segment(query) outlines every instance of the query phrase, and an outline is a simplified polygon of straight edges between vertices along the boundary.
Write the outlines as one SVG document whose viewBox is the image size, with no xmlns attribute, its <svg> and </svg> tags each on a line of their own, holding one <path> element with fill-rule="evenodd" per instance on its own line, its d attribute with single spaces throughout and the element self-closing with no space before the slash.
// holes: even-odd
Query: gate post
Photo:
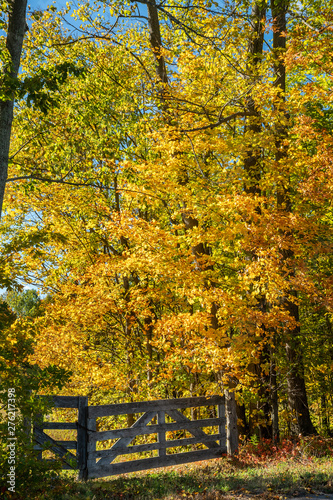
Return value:
<svg viewBox="0 0 333 500">
<path fill-rule="evenodd" d="M 37 444 L 37 440 L 35 439 L 36 433 L 36 429 L 38 428 L 38 424 L 42 424 L 41 425 L 40 429 L 43 430 L 43 414 L 37 414 L 33 423 L 33 439 L 36 444 L 34 445 L 34 449 L 37 450 L 39 450 L 39 452 L 37 456 L 37 460 L 42 460 L 42 449 L 40 444 Z"/>
<path fill-rule="evenodd" d="M 159 445 L 158 454 L 159 457 L 163 457 L 166 456 L 166 439 L 165 430 L 161 428 L 158 432 L 158 441 Z M 158 424 L 163 425 L 165 424 L 165 412 L 164 410 L 160 410 L 157 414 L 158 418 Z"/>
<path fill-rule="evenodd" d="M 222 421 L 218 428 L 219 430 L 219 442 L 221 449 L 225 449 L 226 445 L 226 415 L 225 402 L 218 404 L 218 416 Z"/>
<path fill-rule="evenodd" d="M 89 454 L 95 452 L 96 450 L 96 446 L 97 442 L 91 438 L 96 431 L 97 430 L 97 426 L 96 417 L 92 418 L 87 418 L 87 478 L 89 478 L 89 476 L 91 468 L 96 466 L 96 458 L 89 459 Z"/>
<path fill-rule="evenodd" d="M 238 440 L 237 417 L 236 409 L 235 392 L 225 388 L 224 394 L 225 392 L 226 412 L 227 450 L 228 455 L 232 456 L 238 452 Z"/>
<path fill-rule="evenodd" d="M 87 420 L 88 398 L 87 396 L 78 396 L 78 416 L 77 439 L 77 465 L 79 470 L 78 479 L 81 480 L 87 480 L 87 447 L 88 439 Z"/>
</svg>

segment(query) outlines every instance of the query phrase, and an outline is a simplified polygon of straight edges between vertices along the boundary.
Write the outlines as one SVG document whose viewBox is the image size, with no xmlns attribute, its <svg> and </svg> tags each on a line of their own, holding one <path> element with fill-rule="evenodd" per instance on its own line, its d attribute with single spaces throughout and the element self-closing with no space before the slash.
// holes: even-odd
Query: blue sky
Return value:
<svg viewBox="0 0 333 500">
<path fill-rule="evenodd" d="M 51 1 L 31 0 L 30 1 L 28 0 L 28 5 L 30 5 L 32 11 L 33 10 L 42 10 L 52 3 L 52 0 Z M 65 6 L 66 4 L 66 0 L 57 0 L 55 3 L 56 7 L 59 9 Z"/>
</svg>

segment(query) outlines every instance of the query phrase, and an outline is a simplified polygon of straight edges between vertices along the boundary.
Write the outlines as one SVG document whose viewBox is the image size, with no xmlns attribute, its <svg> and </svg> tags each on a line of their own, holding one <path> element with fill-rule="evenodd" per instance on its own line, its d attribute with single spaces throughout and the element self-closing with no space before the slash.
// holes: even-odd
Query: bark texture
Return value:
<svg viewBox="0 0 333 500">
<path fill-rule="evenodd" d="M 26 28 L 26 12 L 27 0 L 9 0 L 8 26 L 6 42 L 6 47 L 10 55 L 11 61 L 11 65 L 4 70 L 11 80 L 15 80 L 18 74 L 24 36 Z M 0 219 L 1 217 L 5 188 L 8 175 L 8 170 L 9 152 L 11 132 L 13 118 L 14 98 L 14 94 L 11 99 L 0 100 Z"/>
<path fill-rule="evenodd" d="M 147 5 L 148 17 L 148 21 L 150 37 L 150 41 L 152 49 L 153 50 L 156 63 L 156 70 L 159 80 L 163 83 L 167 83 L 168 81 L 166 68 L 164 58 L 162 52 L 162 42 L 161 38 L 159 21 L 158 12 L 155 0 L 151 0 Z"/>
<path fill-rule="evenodd" d="M 272 438 L 272 432 L 271 423 L 270 384 L 269 376 L 262 367 L 269 363 L 270 357 L 270 351 L 266 345 L 261 349 L 259 358 L 257 363 L 252 363 L 247 367 L 253 376 L 253 382 L 257 395 L 257 402 L 250 402 L 249 434 L 257 434 L 261 438 Z M 250 19 L 250 32 L 247 56 L 247 72 L 250 88 L 254 86 L 260 77 L 260 72 L 263 50 L 264 36 L 267 2 L 263 1 L 253 1 Z M 262 172 L 262 148 L 258 145 L 249 144 L 244 161 L 244 168 L 246 175 L 244 190 L 248 195 L 260 197 L 262 193 L 260 183 Z M 251 116 L 245 128 L 245 132 L 250 132 L 250 137 L 258 137 L 262 130 L 262 121 L 260 112 L 257 108 L 252 90 L 249 91 L 246 101 L 246 112 Z M 264 293 L 261 297 L 257 297 L 257 308 L 265 313 L 269 307 Z M 253 250 L 249 255 L 252 260 L 257 261 L 260 257 Z M 262 213 L 259 203 L 255 212 Z M 265 343 L 265 332 L 259 344 Z"/>
<path fill-rule="evenodd" d="M 308 405 L 304 374 L 304 365 L 300 341 L 299 308 L 296 302 L 298 293 L 291 289 L 284 301 L 284 305 L 290 316 L 295 322 L 296 326 L 285 331 L 285 346 L 287 359 L 289 367 L 287 377 L 288 397 L 289 409 L 291 413 L 291 432 L 295 435 L 309 435 L 317 433 L 311 421 Z M 284 114 L 283 124 L 276 125 L 276 160 L 277 168 L 286 163 L 288 156 L 288 148 L 282 143 L 288 132 L 288 114 L 285 109 L 286 73 L 284 58 L 286 47 L 286 36 L 287 28 L 286 17 L 289 1 L 283 0 L 271 0 L 271 5 L 273 20 L 273 50 L 275 54 L 275 86 L 279 91 L 275 105 L 276 112 Z M 290 182 L 288 178 L 279 183 L 277 191 L 277 208 L 289 215 L 292 211 L 292 204 L 289 189 Z M 282 265 L 286 265 L 290 269 L 289 274 L 293 276 L 293 265 L 294 255 L 292 250 L 285 248 L 282 252 Z M 284 234 L 285 237 L 293 237 L 289 234 Z M 285 176 L 289 174 L 284 172 Z"/>
</svg>

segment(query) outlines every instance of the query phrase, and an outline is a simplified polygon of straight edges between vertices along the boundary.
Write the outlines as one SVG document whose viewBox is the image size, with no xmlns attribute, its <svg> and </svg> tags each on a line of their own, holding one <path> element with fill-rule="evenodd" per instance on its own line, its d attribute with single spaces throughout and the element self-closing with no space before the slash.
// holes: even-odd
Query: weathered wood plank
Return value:
<svg viewBox="0 0 333 500">
<path fill-rule="evenodd" d="M 43 422 L 39 427 L 43 429 L 57 429 L 66 430 L 77 429 L 77 423 L 75 422 Z"/>
<path fill-rule="evenodd" d="M 56 443 L 61 446 L 67 449 L 73 449 L 71 450 L 77 449 L 77 441 L 64 441 L 56 440 Z"/>
<path fill-rule="evenodd" d="M 53 439 L 49 436 L 45 434 L 42 430 L 37 427 L 34 430 L 34 439 L 38 444 L 42 445 L 46 443 L 49 443 L 48 449 L 57 455 L 66 463 L 71 466 L 70 460 L 74 460 L 76 464 L 76 456 L 71 453 L 64 447 L 60 445 Z M 76 467 L 71 467 L 74 468 Z"/>
<path fill-rule="evenodd" d="M 166 456 L 166 436 L 165 431 L 161 430 L 158 432 L 159 456 L 160 457 Z M 161 409 L 158 413 L 158 424 L 163 426 L 166 422 L 165 421 L 165 411 Z"/>
<path fill-rule="evenodd" d="M 80 480 L 85 480 L 87 475 L 87 465 L 86 467 L 87 459 L 87 436 L 88 438 L 87 429 L 87 417 L 88 397 L 79 397 L 78 406 L 78 412 L 77 435 L 77 457 L 79 473 L 78 478 Z"/>
<path fill-rule="evenodd" d="M 124 449 L 129 445 L 133 438 L 131 437 L 124 437 L 120 439 L 112 446 L 108 455 L 100 460 L 100 465 L 106 465 L 111 463 L 119 454 L 119 449 Z M 148 426 L 147 425 L 152 419 L 156 415 L 156 411 L 152 411 L 146 413 L 139 418 L 131 427 L 131 429 L 135 429 Z"/>
<path fill-rule="evenodd" d="M 162 424 L 153 424 L 148 426 L 142 425 L 135 428 L 115 429 L 115 430 L 95 432 L 88 432 L 88 442 L 92 442 L 122 438 L 133 438 L 138 435 L 143 434 L 149 434 L 158 433 L 161 431 L 167 432 L 177 430 L 188 430 L 193 434 L 192 430 L 199 429 L 202 427 L 207 427 L 219 425 L 221 424 L 221 418 L 210 418 L 208 419 L 204 419 L 193 421 L 187 420 L 183 422 L 168 423 Z M 199 437 L 204 436 L 208 436 L 202 430 Z"/>
<path fill-rule="evenodd" d="M 88 479 L 99 478 L 119 474 L 167 466 L 204 460 L 220 457 L 225 451 L 220 449 L 208 449 L 170 455 L 166 455 L 165 457 L 157 457 L 131 461 L 127 462 L 113 464 L 107 466 L 99 467 L 98 463 L 93 467 L 89 468 L 88 475 Z"/>
<path fill-rule="evenodd" d="M 50 400 L 51 404 L 55 407 L 60 408 L 78 408 L 79 404 L 79 396 L 39 396 L 39 398 L 44 398 Z"/>
<path fill-rule="evenodd" d="M 36 443 L 35 435 L 36 436 L 37 429 L 36 425 L 37 425 L 36 423 L 37 422 L 39 426 L 39 428 L 42 428 L 43 422 L 43 415 L 41 414 L 37 414 L 36 416 L 36 422 L 35 421 L 33 424 L 33 439 Z M 42 452 L 38 454 L 37 457 L 38 460 L 42 460 Z"/>
<path fill-rule="evenodd" d="M 150 411 L 160 411 L 164 410 L 186 408 L 204 406 L 212 406 L 218 404 L 223 404 L 224 400 L 224 396 L 214 395 L 216 396 L 202 397 L 197 397 L 161 400 L 138 402 L 125 403 L 108 405 L 88 406 L 88 417 L 93 418 L 132 413 L 142 413 Z"/>
<path fill-rule="evenodd" d="M 74 450 L 78 449 L 77 448 L 77 441 L 63 441 L 55 440 L 56 443 L 64 448 Z M 34 448 L 36 450 L 44 450 L 44 447 L 40 445 L 34 445 L 33 449 Z"/>
<path fill-rule="evenodd" d="M 227 446 L 226 439 L 226 423 L 225 406 L 220 404 L 218 406 L 218 416 L 221 420 L 221 423 L 218 428 L 219 430 L 220 437 L 220 441 L 219 442 L 221 447 Z"/>
<path fill-rule="evenodd" d="M 95 441 L 91 440 L 89 442 L 89 436 L 92 432 L 93 435 L 96 434 L 96 419 L 94 418 L 87 418 L 87 432 L 88 436 L 87 445 L 87 456 L 86 465 L 87 469 L 86 473 L 86 477 L 88 477 L 88 471 L 90 467 L 95 465 L 97 460 L 89 458 L 90 454 L 96 451 L 96 439 Z"/>
<path fill-rule="evenodd" d="M 219 440 L 221 436 L 218 433 L 213 435 L 207 435 L 207 438 L 201 438 L 199 439 L 195 437 L 189 438 L 185 438 L 174 440 L 167 440 L 165 444 L 164 449 L 168 448 L 179 447 L 197 444 L 205 444 L 208 442 L 215 442 Z M 157 442 L 155 443 L 149 443 L 140 445 L 136 445 L 120 448 L 117 450 L 119 455 L 124 455 L 133 453 L 137 453 L 156 450 L 161 448 L 161 443 Z M 100 458 L 105 456 L 109 454 L 111 449 L 98 450 L 89 454 L 89 458 Z"/>
</svg>

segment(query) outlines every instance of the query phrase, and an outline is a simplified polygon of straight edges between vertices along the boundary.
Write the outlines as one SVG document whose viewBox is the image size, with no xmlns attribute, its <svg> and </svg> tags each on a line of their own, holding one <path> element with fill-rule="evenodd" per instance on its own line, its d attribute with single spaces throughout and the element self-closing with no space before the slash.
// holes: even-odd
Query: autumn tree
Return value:
<svg viewBox="0 0 333 500">
<path fill-rule="evenodd" d="M 76 13 L 84 25 L 76 37 L 62 25 L 61 14 L 47 9 L 28 32 L 23 68 L 29 79 L 36 73 L 50 76 L 57 68 L 74 68 L 52 88 L 45 89 L 53 105 L 42 110 L 38 103 L 19 101 L 13 138 L 13 150 L 18 151 L 12 163 L 8 193 L 8 212 L 2 226 L 4 264 L 28 283 L 38 284 L 51 296 L 44 315 L 34 320 L 38 341 L 34 360 L 44 366 L 51 358 L 74 373 L 68 393 L 88 393 L 96 401 L 112 397 L 126 399 L 204 394 L 228 387 L 246 410 L 243 415 L 262 436 L 270 432 L 270 411 L 273 415 L 274 436 L 278 435 L 278 416 L 288 423 L 291 432 L 311 433 L 306 386 L 313 402 L 315 382 L 307 373 L 312 362 L 309 352 L 320 344 L 312 338 L 305 310 L 318 310 L 330 320 L 332 308 L 329 251 L 332 242 L 330 132 L 328 95 L 330 32 L 312 21 L 310 7 L 300 16 L 295 6 L 257 1 L 234 8 L 226 4 L 219 8 L 196 2 L 189 6 L 148 3 L 148 25 L 120 22 L 138 12 L 133 6 L 109 4 L 118 22 L 102 20 L 99 4 L 81 3 Z M 288 399 L 291 410 L 288 416 L 280 410 Z M 317 48 L 318 59 L 313 60 L 309 47 Z M 326 377 L 320 386 L 329 388 Z"/>
</svg>

